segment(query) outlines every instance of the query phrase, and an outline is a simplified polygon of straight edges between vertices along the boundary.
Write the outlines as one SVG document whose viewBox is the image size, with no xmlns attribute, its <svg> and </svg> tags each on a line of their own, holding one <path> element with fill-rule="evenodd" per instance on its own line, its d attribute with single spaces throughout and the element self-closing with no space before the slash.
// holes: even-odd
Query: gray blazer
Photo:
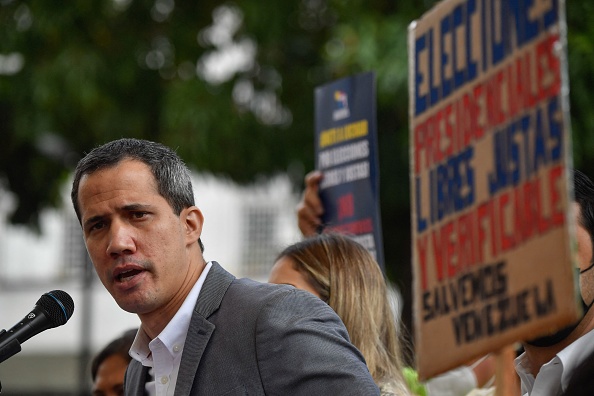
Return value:
<svg viewBox="0 0 594 396">
<path fill-rule="evenodd" d="M 197 395 L 379 395 L 379 390 L 370 375 L 362 355 L 350 342 L 347 331 L 339 318 L 329 306 L 310 293 L 290 287 L 256 282 L 248 279 L 237 279 L 214 261 L 196 303 L 185 343 L 175 391 L 176 396 Z M 144 394 L 144 384 L 148 369 L 132 359 L 126 374 L 125 395 L 140 396 Z"/>
</svg>

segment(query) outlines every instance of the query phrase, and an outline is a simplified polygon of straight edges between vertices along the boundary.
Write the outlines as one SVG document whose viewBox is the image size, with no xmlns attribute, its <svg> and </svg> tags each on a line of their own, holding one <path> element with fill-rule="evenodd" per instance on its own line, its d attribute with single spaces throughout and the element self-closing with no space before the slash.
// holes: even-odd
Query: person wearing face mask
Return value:
<svg viewBox="0 0 594 396">
<path fill-rule="evenodd" d="M 576 226 L 577 250 L 577 262 L 579 266 L 579 284 L 583 307 L 583 317 L 575 323 L 552 334 L 523 342 L 525 352 L 516 359 L 515 363 L 516 371 L 520 377 L 522 396 L 556 396 L 566 394 L 568 386 L 574 382 L 574 373 L 583 372 L 577 369 L 587 363 L 594 358 L 594 312 L 591 308 L 594 301 L 593 243 L 594 239 L 594 183 L 582 172 L 574 169 L 573 173 L 574 189 L 574 199 L 573 206 Z M 589 394 L 591 393 L 572 393 L 572 395 Z"/>
<path fill-rule="evenodd" d="M 594 183 L 581 171 L 573 169 L 574 193 L 574 202 L 577 243 L 577 260 L 579 264 L 579 280 L 584 312 L 583 317 L 575 323 L 553 334 L 522 342 L 525 352 L 516 359 L 515 366 L 521 382 L 521 395 L 526 396 L 558 396 L 568 394 L 565 388 L 575 389 L 575 383 L 584 383 L 588 376 L 584 374 L 584 367 L 588 367 L 588 361 L 594 359 L 594 310 L 590 309 L 594 301 L 594 261 L 592 251 L 594 243 Z M 310 236 L 320 232 L 322 225 L 321 219 L 324 209 L 318 194 L 319 184 L 323 177 L 322 172 L 314 171 L 307 175 L 305 181 L 306 187 L 297 209 L 298 225 L 303 235 Z M 461 380 L 447 373 L 439 379 L 435 378 L 431 381 L 446 379 L 450 385 L 458 385 L 469 382 L 465 379 Z M 427 392 L 431 394 L 443 393 L 446 387 L 440 384 Z M 579 367 L 580 379 L 571 380 L 573 373 Z M 478 378 L 476 370 L 472 370 L 474 375 Z M 493 366 L 487 372 L 493 373 Z M 570 393 L 576 396 L 583 393 Z M 465 367 L 463 371 L 470 372 Z"/>
</svg>

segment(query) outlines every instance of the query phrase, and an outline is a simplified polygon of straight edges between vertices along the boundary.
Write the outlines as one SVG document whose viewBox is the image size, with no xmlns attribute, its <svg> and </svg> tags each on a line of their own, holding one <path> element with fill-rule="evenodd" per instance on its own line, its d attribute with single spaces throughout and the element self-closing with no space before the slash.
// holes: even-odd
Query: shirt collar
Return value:
<svg viewBox="0 0 594 396">
<path fill-rule="evenodd" d="M 566 389 L 571 376 L 576 367 L 588 357 L 594 350 L 594 330 L 592 330 L 576 340 L 561 351 L 550 361 L 542 367 L 558 362 L 562 366 L 561 379 L 561 389 Z M 523 394 L 531 390 L 536 380 L 529 370 L 529 363 L 525 352 L 514 361 L 515 368 L 521 380 Z"/>
<path fill-rule="evenodd" d="M 558 356 L 562 363 L 564 368 L 561 380 L 562 386 L 562 390 L 566 388 L 572 372 L 576 369 L 578 365 L 591 355 L 594 350 L 594 330 L 591 330 L 558 353 Z"/>
<path fill-rule="evenodd" d="M 202 272 L 195 284 L 177 312 L 160 334 L 155 339 L 159 339 L 169 351 L 171 355 L 180 351 L 174 349 L 184 345 L 194 308 L 207 274 L 212 266 L 212 262 L 208 262 Z M 155 340 L 150 340 L 148 336 L 141 327 L 136 336 L 129 353 L 132 358 L 138 361 L 145 366 L 152 367 L 152 362 L 151 351 L 149 345 Z"/>
</svg>

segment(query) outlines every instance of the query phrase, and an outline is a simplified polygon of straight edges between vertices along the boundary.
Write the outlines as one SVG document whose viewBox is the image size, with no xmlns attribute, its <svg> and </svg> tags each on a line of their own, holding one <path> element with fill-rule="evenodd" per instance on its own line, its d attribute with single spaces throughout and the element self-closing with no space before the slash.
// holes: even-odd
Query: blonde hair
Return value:
<svg viewBox="0 0 594 396">
<path fill-rule="evenodd" d="M 320 296 L 338 315 L 344 323 L 353 344 L 357 347 L 364 357 L 371 374 L 377 384 L 399 389 L 398 394 L 409 395 L 402 373 L 402 359 L 398 331 L 383 272 L 372 256 L 363 246 L 346 236 L 330 233 L 326 233 L 308 238 L 286 248 L 277 258 L 287 257 L 291 259 L 296 270 L 302 273 Z"/>
</svg>

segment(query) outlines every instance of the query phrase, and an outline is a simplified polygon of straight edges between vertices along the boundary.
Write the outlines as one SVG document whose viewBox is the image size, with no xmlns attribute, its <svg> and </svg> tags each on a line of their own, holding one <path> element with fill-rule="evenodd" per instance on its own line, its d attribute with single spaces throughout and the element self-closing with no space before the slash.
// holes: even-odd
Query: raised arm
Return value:
<svg viewBox="0 0 594 396">
<path fill-rule="evenodd" d="M 315 170 L 307 174 L 305 178 L 305 188 L 301 200 L 297 206 L 298 227 L 303 235 L 307 237 L 318 233 L 321 225 L 321 217 L 325 210 L 319 197 L 319 185 L 324 175 L 319 171 Z"/>
</svg>

